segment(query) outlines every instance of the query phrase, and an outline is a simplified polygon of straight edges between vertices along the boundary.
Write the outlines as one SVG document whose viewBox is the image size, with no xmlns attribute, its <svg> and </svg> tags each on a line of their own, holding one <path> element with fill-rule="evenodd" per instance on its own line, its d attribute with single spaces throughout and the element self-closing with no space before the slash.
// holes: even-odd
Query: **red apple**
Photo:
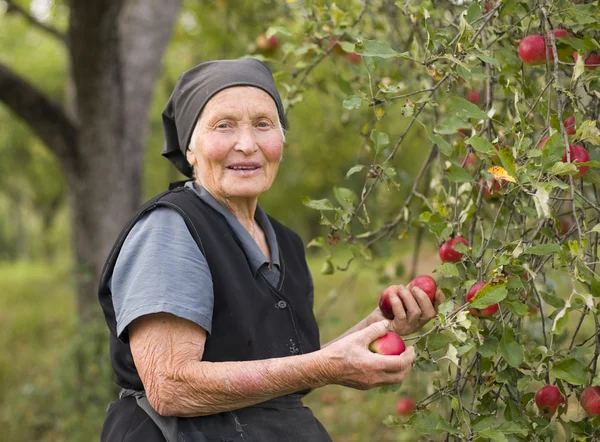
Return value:
<svg viewBox="0 0 600 442">
<path fill-rule="evenodd" d="M 538 149 L 541 150 L 544 146 L 550 137 L 545 137 L 545 138 L 541 140 L 538 146 Z"/>
<path fill-rule="evenodd" d="M 600 416 L 600 386 L 591 386 L 586 388 L 582 394 L 580 399 L 580 403 L 582 407 L 588 414 L 593 415 Z"/>
<path fill-rule="evenodd" d="M 462 135 L 462 136 L 466 138 L 470 137 L 472 132 L 471 129 L 465 128 L 461 128 L 456 131 Z"/>
<path fill-rule="evenodd" d="M 538 390 L 535 396 L 535 401 L 541 413 L 547 417 L 552 417 L 560 405 L 566 403 L 566 400 L 561 393 L 557 386 L 551 385 L 546 385 Z"/>
<path fill-rule="evenodd" d="M 465 161 L 465 157 L 459 157 L 459 161 L 462 165 L 464 162 L 464 167 L 469 170 L 474 171 L 476 168 L 477 163 L 477 159 L 478 159 L 475 153 L 471 152 L 466 156 L 466 160 Z"/>
<path fill-rule="evenodd" d="M 405 351 L 406 347 L 404 342 L 400 336 L 395 333 L 391 332 L 387 332 L 384 336 L 380 337 L 368 345 L 369 350 L 376 353 L 388 356 L 394 356 L 401 355 Z"/>
<path fill-rule="evenodd" d="M 328 48 L 329 49 L 331 48 L 333 52 L 339 55 L 343 55 L 346 53 L 342 48 L 340 43 L 343 41 L 338 38 L 335 38 L 329 43 Z"/>
<path fill-rule="evenodd" d="M 586 162 L 590 161 L 590 157 L 588 152 L 583 146 L 577 145 L 569 145 L 570 153 L 570 159 L 571 163 L 580 162 Z M 580 166 L 578 172 L 575 176 L 575 178 L 579 178 L 583 176 L 588 171 L 588 166 Z M 567 163 L 567 156 L 566 151 L 562 159 L 562 162 Z"/>
<path fill-rule="evenodd" d="M 403 397 L 398 400 L 396 406 L 396 410 L 399 415 L 403 416 L 407 416 L 412 415 L 416 407 L 416 402 L 411 398 L 407 397 Z"/>
<path fill-rule="evenodd" d="M 498 199 L 502 196 L 499 192 L 502 186 L 502 184 L 498 180 L 494 178 L 489 182 L 485 184 L 484 191 L 484 199 L 489 200 L 494 199 Z M 480 187 L 483 180 L 480 180 L 479 186 Z"/>
<path fill-rule="evenodd" d="M 462 243 L 468 247 L 469 245 L 467 240 L 462 237 L 456 237 L 446 241 L 440 248 L 439 253 L 440 259 L 444 262 L 451 262 L 455 263 L 460 261 L 463 257 L 463 253 L 459 252 L 454 249 L 454 245 L 458 243 Z"/>
<path fill-rule="evenodd" d="M 362 59 L 362 58 L 359 54 L 355 53 L 347 53 L 346 52 L 345 57 L 350 63 L 357 65 L 361 63 Z"/>
<path fill-rule="evenodd" d="M 576 129 L 575 124 L 576 120 L 574 116 L 570 116 L 564 120 L 563 126 L 564 126 L 568 135 L 572 135 L 576 133 Z"/>
<path fill-rule="evenodd" d="M 483 309 L 473 308 L 468 309 L 471 314 L 475 316 L 486 318 L 493 316 L 499 309 L 499 304 L 494 304 Z M 484 282 L 479 282 L 474 284 L 469 291 L 466 298 L 467 304 L 486 284 L 485 280 Z"/>
<path fill-rule="evenodd" d="M 388 286 L 382 293 L 380 297 L 379 303 L 379 307 L 384 317 L 390 320 L 394 318 L 394 314 L 392 308 L 390 300 L 390 296 L 397 296 L 393 292 L 394 288 Z"/>
<path fill-rule="evenodd" d="M 493 6 L 492 2 L 490 1 L 486 1 L 485 6 L 485 14 L 487 14 L 492 10 Z"/>
<path fill-rule="evenodd" d="M 467 97 L 468 101 L 474 104 L 478 104 L 480 101 L 480 99 L 481 97 L 479 92 L 472 90 L 470 90 Z"/>
<path fill-rule="evenodd" d="M 598 54 L 592 53 L 592 54 L 585 56 L 584 61 L 585 59 L 585 64 L 586 68 L 594 70 L 600 66 L 600 55 Z M 579 56 L 577 52 L 574 52 L 573 55 L 574 61 L 577 62 Z"/>
<path fill-rule="evenodd" d="M 262 52 L 271 52 L 276 50 L 279 45 L 279 42 L 276 36 L 269 37 L 268 39 L 264 33 L 258 36 L 255 41 L 257 49 Z"/>
<path fill-rule="evenodd" d="M 435 300 L 435 296 L 437 289 L 435 280 L 431 277 L 427 275 L 416 276 L 408 285 L 407 288 L 410 292 L 413 287 L 417 287 L 426 293 L 433 305 Z"/>
<path fill-rule="evenodd" d="M 540 35 L 529 35 L 522 39 L 518 49 L 520 58 L 525 64 L 532 65 L 537 65 L 544 64 L 546 59 L 546 46 L 544 37 Z"/>
</svg>

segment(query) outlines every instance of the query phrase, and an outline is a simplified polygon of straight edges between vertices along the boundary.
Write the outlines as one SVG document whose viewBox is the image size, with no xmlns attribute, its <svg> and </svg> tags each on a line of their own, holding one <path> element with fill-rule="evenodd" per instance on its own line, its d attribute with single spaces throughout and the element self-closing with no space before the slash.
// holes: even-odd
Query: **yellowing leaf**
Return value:
<svg viewBox="0 0 600 442">
<path fill-rule="evenodd" d="M 493 175 L 496 180 L 508 181 L 509 182 L 515 183 L 516 181 L 514 177 L 510 176 L 504 168 L 499 166 L 493 166 L 488 169 L 489 173 Z"/>
</svg>

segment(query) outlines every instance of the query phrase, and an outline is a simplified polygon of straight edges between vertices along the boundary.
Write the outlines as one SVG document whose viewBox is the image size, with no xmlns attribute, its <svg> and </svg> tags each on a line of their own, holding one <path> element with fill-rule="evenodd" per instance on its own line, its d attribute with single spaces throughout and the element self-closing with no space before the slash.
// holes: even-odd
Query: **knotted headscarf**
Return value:
<svg viewBox="0 0 600 442">
<path fill-rule="evenodd" d="M 202 63 L 183 73 L 180 77 L 162 114 L 165 141 L 162 153 L 180 172 L 191 178 L 193 174 L 193 168 L 186 160 L 186 153 L 194 128 L 202 110 L 210 99 L 223 89 L 239 86 L 252 86 L 262 89 L 272 97 L 276 104 L 282 128 L 286 127 L 283 104 L 275 85 L 272 73 L 264 63 L 256 59 L 249 58 L 234 60 L 219 60 Z"/>
</svg>

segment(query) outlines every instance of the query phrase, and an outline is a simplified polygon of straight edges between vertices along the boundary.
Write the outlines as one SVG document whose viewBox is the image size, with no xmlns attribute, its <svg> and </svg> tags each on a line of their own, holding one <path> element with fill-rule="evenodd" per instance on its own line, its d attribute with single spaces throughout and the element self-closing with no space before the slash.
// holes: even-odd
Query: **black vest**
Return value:
<svg viewBox="0 0 600 442">
<path fill-rule="evenodd" d="M 110 354 L 117 384 L 128 389 L 143 390 L 143 385 L 134 364 L 126 331 L 119 340 L 116 335 L 116 320 L 110 291 L 107 284 L 112 274 L 118 254 L 130 230 L 143 215 L 157 207 L 168 207 L 180 213 L 199 248 L 198 253 L 203 253 L 211 271 L 214 293 L 214 307 L 211 333 L 206 340 L 203 360 L 214 362 L 255 360 L 288 356 L 315 351 L 320 348 L 318 327 L 309 300 L 309 272 L 305 259 L 303 243 L 297 234 L 270 217 L 277 239 L 280 251 L 281 277 L 278 287 L 273 287 L 258 273 L 254 275 L 244 251 L 224 217 L 199 198 L 191 189 L 179 187 L 154 197 L 143 206 L 123 230 L 112 249 L 104 267 L 99 288 L 99 298 L 111 336 Z"/>
</svg>

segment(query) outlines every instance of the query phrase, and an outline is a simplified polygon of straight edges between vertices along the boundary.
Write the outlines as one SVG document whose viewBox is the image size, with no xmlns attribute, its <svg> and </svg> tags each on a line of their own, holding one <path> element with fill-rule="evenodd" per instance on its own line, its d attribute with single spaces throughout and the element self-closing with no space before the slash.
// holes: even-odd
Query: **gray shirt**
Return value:
<svg viewBox="0 0 600 442">
<path fill-rule="evenodd" d="M 109 286 L 112 294 L 117 324 L 117 333 L 119 338 L 135 318 L 154 313 L 165 312 L 192 321 L 211 333 L 214 298 L 212 279 L 206 259 L 198 248 L 179 213 L 166 207 L 158 207 L 145 215 L 137 222 L 128 235 L 118 256 Z M 255 214 L 255 219 L 263 230 L 271 253 L 271 263 L 266 257 L 252 237 L 230 211 L 215 199 L 201 186 L 190 181 L 185 186 L 194 190 L 196 195 L 218 212 L 223 215 L 244 250 L 254 276 L 259 272 L 274 286 L 278 285 L 281 276 L 279 250 L 274 230 L 265 212 L 258 205 Z M 309 302 L 313 302 L 312 279 Z"/>
</svg>

